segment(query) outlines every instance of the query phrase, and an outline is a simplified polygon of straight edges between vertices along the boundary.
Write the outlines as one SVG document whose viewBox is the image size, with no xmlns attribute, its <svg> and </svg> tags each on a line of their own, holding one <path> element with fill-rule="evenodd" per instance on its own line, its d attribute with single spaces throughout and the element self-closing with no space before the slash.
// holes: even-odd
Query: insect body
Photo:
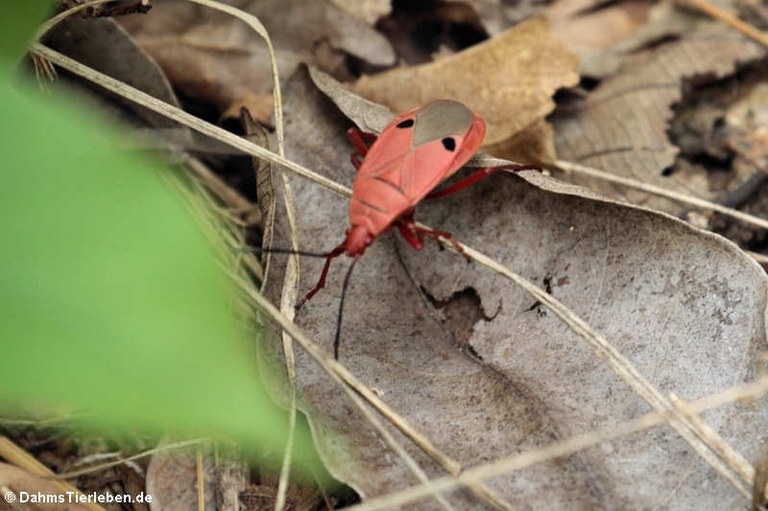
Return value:
<svg viewBox="0 0 768 511">
<path fill-rule="evenodd" d="M 352 128 L 348 133 L 349 138 L 358 151 L 352 155 L 352 163 L 358 170 L 349 207 L 349 226 L 344 241 L 328 253 L 319 281 L 296 307 L 300 307 L 324 286 L 331 260 L 343 253 L 354 259 L 343 284 L 345 289 L 354 265 L 373 241 L 395 225 L 407 242 L 416 249 L 422 249 L 424 237 L 451 239 L 450 234 L 417 226 L 413 218 L 415 206 L 425 198 L 440 197 L 456 192 L 497 170 L 521 170 L 539 167 L 515 164 L 503 167 L 483 168 L 444 190 L 433 192 L 436 187 L 460 169 L 480 147 L 486 131 L 485 124 L 481 117 L 459 102 L 447 100 L 436 100 L 398 115 L 381 133 L 379 137 Z M 334 352 L 337 357 L 341 319 L 340 310 Z"/>
<path fill-rule="evenodd" d="M 350 227 L 345 242 L 346 252 L 350 257 L 362 253 L 370 243 L 397 222 L 412 220 L 414 207 L 438 185 L 464 165 L 480 147 L 486 130 L 484 121 L 462 104 L 454 101 L 439 100 L 401 114 L 384 129 L 380 137 L 366 153 L 354 183 L 349 212 Z M 406 239 L 413 245 L 413 236 L 405 235 Z M 357 144 L 361 153 L 366 150 Z M 418 242 L 415 248 L 422 248 Z"/>
</svg>

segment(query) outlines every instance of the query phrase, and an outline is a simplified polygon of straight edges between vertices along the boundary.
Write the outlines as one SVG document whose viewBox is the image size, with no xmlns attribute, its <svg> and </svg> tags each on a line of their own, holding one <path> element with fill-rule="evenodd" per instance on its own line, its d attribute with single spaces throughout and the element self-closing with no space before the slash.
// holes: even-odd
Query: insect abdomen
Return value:
<svg viewBox="0 0 768 511">
<path fill-rule="evenodd" d="M 350 226 L 359 225 L 365 227 L 372 236 L 376 237 L 386 230 L 393 222 L 412 207 L 411 201 L 402 190 L 383 178 L 362 176 L 355 181 L 353 188 L 353 195 L 350 203 L 349 212 Z"/>
</svg>

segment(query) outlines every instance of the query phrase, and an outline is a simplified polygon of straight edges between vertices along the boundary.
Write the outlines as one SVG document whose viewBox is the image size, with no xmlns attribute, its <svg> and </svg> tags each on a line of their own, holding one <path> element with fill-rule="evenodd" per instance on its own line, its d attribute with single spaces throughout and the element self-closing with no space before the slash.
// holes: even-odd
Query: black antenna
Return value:
<svg viewBox="0 0 768 511">
<path fill-rule="evenodd" d="M 345 297 L 351 275 L 355 265 L 360 258 L 362 254 L 357 254 L 354 258 L 344 278 L 338 314 L 337 318 L 336 331 L 334 341 L 334 359 L 338 361 L 339 355 L 339 350 L 341 335 L 341 330 L 343 311 Z"/>
<path fill-rule="evenodd" d="M 241 250 L 246 252 L 265 253 L 292 254 L 303 256 L 326 258 L 326 263 L 317 285 L 295 306 L 297 310 L 318 291 L 324 286 L 325 280 L 331 260 L 343 253 L 345 246 L 344 242 L 329 252 L 321 252 L 299 251 L 291 249 L 279 248 L 271 248 L 247 247 Z M 338 361 L 341 335 L 341 329 L 343 314 L 343 310 L 346 293 L 354 267 L 362 255 L 362 253 L 355 255 L 346 273 L 343 283 L 334 339 L 334 358 Z"/>
</svg>

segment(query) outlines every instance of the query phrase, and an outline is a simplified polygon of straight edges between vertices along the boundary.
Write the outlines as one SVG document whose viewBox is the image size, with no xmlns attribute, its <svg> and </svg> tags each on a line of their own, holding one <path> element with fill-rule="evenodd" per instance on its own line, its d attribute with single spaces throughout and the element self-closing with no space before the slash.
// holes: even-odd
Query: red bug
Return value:
<svg viewBox="0 0 768 511">
<path fill-rule="evenodd" d="M 482 144 L 486 129 L 483 119 L 460 102 L 448 100 L 436 100 L 398 115 L 381 133 L 378 139 L 373 135 L 353 128 L 348 131 L 348 137 L 357 150 L 351 157 L 352 163 L 358 170 L 349 207 L 349 226 L 344 241 L 327 254 L 325 264 L 317 284 L 298 304 L 297 309 L 323 288 L 332 259 L 344 253 L 354 259 L 344 280 L 333 355 L 338 358 L 341 318 L 345 291 L 354 265 L 373 241 L 395 225 L 406 241 L 417 250 L 423 248 L 424 237 L 453 239 L 449 233 L 422 228 L 415 224 L 414 211 L 417 204 L 426 198 L 436 198 L 454 193 L 499 170 L 512 170 L 539 169 L 539 166 L 515 164 L 500 167 L 482 168 L 457 183 L 437 192 L 432 192 L 437 186 L 455 173 L 472 157 Z M 460 245 L 454 245 L 461 252 Z"/>
</svg>

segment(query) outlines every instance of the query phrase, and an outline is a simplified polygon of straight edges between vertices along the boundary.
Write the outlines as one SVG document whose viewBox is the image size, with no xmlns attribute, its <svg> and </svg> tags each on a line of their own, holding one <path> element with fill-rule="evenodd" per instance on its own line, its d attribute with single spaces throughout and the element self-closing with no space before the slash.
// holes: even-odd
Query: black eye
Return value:
<svg viewBox="0 0 768 511">
<path fill-rule="evenodd" d="M 454 151 L 456 147 L 455 139 L 450 137 L 446 137 L 448 138 L 443 138 L 441 141 L 444 147 L 449 151 Z"/>
<path fill-rule="evenodd" d="M 397 128 L 409 128 L 413 126 L 414 124 L 414 120 L 412 119 L 408 119 L 401 122 L 396 125 Z"/>
</svg>

